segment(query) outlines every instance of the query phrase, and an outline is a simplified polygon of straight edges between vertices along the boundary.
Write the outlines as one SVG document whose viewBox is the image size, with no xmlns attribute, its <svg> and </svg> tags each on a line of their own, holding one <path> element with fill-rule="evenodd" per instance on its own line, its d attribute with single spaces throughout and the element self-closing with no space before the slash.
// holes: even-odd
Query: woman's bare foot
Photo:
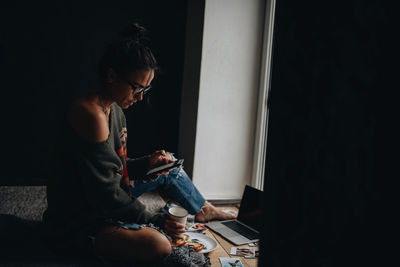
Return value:
<svg viewBox="0 0 400 267">
<path fill-rule="evenodd" d="M 195 215 L 195 221 L 203 223 L 207 222 L 211 220 L 225 220 L 234 219 L 238 216 L 222 211 L 222 210 L 217 208 L 210 203 L 206 201 L 204 205 L 201 209 L 199 213 Z"/>
</svg>

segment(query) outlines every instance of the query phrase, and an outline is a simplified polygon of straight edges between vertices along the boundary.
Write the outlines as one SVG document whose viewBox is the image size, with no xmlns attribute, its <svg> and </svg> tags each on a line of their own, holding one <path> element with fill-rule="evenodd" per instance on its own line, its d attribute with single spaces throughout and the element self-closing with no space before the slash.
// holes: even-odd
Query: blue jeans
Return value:
<svg viewBox="0 0 400 267">
<path fill-rule="evenodd" d="M 169 174 L 165 175 L 160 175 L 156 180 L 147 182 L 141 181 L 135 181 L 134 187 L 131 187 L 131 192 L 134 197 L 138 197 L 142 194 L 146 192 L 151 191 L 157 188 L 161 188 L 168 196 L 172 200 L 177 202 L 191 214 L 194 215 L 198 213 L 203 206 L 205 202 L 204 198 L 193 184 L 190 178 L 182 168 L 174 168 Z"/>
</svg>

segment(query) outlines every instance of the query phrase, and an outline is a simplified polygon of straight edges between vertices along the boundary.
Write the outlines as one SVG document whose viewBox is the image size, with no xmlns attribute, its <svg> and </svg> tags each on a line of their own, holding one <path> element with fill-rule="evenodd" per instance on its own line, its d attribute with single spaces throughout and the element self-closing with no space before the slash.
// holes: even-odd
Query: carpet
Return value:
<svg viewBox="0 0 400 267">
<path fill-rule="evenodd" d="M 43 213 L 47 207 L 46 194 L 46 186 L 0 186 L 0 214 L 5 214 L 14 215 L 24 219 L 36 221 L 41 221 Z M 148 211 L 153 212 L 164 206 L 165 202 L 156 191 L 153 191 L 142 194 L 138 199 L 145 204 Z"/>
</svg>

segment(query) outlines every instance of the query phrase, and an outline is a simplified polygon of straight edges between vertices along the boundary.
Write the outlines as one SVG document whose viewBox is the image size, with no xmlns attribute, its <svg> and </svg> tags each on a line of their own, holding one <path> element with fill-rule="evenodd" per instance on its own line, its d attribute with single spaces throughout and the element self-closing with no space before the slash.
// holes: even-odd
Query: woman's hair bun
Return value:
<svg viewBox="0 0 400 267">
<path fill-rule="evenodd" d="M 118 38 L 106 47 L 103 55 L 99 63 L 99 74 L 102 81 L 105 82 L 107 75 L 107 71 L 111 68 L 119 75 L 125 78 L 128 73 L 136 70 L 149 69 L 158 70 L 158 65 L 151 48 L 151 43 L 146 30 L 144 27 L 137 23 L 132 23 L 122 31 L 119 34 Z"/>
<path fill-rule="evenodd" d="M 121 38 L 131 40 L 136 43 L 140 43 L 145 45 L 149 45 L 150 41 L 150 40 L 147 34 L 147 30 L 144 27 L 137 23 L 132 23 L 121 32 Z"/>
</svg>

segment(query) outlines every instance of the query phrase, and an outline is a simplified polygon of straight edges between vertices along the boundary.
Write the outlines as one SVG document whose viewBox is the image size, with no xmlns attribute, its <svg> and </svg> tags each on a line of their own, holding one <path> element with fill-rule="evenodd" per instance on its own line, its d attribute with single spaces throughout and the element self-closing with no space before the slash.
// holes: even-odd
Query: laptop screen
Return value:
<svg viewBox="0 0 400 267">
<path fill-rule="evenodd" d="M 241 222 L 245 224 L 258 231 L 262 230 L 261 229 L 261 211 L 262 207 L 261 207 L 263 192 L 250 186 L 246 185 L 240 207 L 237 219 Z"/>
</svg>

